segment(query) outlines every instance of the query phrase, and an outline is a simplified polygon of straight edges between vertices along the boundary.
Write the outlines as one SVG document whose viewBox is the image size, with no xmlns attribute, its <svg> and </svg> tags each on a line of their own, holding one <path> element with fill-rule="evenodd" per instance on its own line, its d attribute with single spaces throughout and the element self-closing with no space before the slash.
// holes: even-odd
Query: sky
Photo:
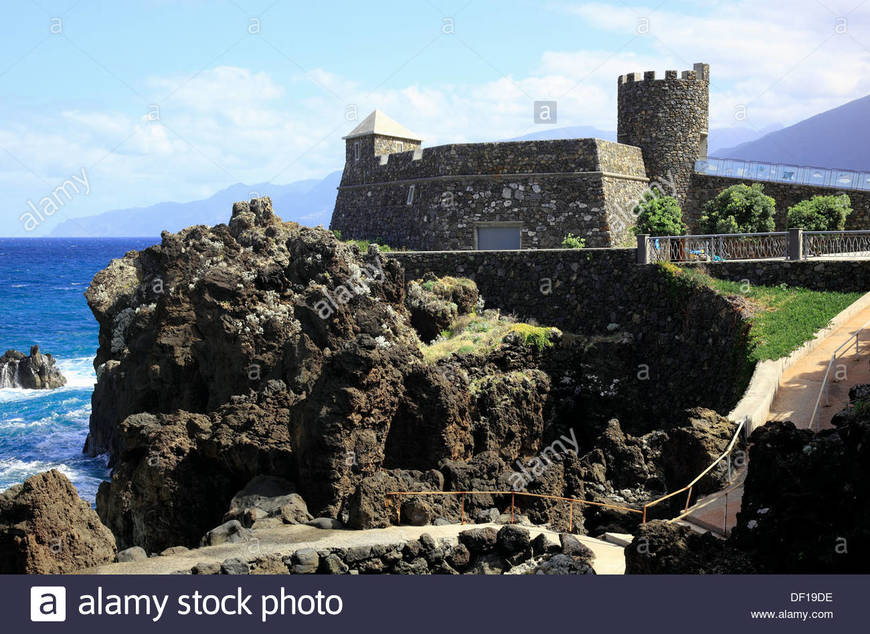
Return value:
<svg viewBox="0 0 870 634">
<path fill-rule="evenodd" d="M 425 138 L 425 145 L 505 139 L 540 130 L 533 120 L 533 101 L 557 100 L 557 126 L 589 125 L 612 131 L 616 126 L 616 81 L 625 72 L 691 68 L 696 61 L 711 64 L 711 127 L 787 125 L 870 93 L 870 0 L 802 0 L 774 3 L 743 0 L 615 2 L 436 0 L 298 2 L 282 0 L 19 0 L 5 3 L 0 38 L 0 236 L 40 236 L 63 220 L 118 208 L 201 199 L 236 183 L 284 183 L 321 177 L 344 166 L 343 136 L 376 107 Z M 39 204 L 66 181 L 75 183 L 53 208 Z M 32 205 L 45 213 L 24 220 Z"/>
</svg>

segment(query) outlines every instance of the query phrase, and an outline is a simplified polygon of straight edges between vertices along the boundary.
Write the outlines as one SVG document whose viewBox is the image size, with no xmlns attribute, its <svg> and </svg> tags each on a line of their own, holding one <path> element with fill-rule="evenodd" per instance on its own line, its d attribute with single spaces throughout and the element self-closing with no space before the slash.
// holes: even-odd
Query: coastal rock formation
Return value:
<svg viewBox="0 0 870 634">
<path fill-rule="evenodd" d="M 114 536 L 101 522 L 88 503 L 81 499 L 71 482 L 56 469 L 32 477 L 0 494 L 0 573 L 62 574 L 114 561 L 116 549 Z"/>
<path fill-rule="evenodd" d="M 53 389 L 64 386 L 68 382 L 57 367 L 54 357 L 50 354 L 41 354 L 38 345 L 32 345 L 29 356 L 14 350 L 9 350 L 0 357 L 0 388 L 47 389 Z"/>
<path fill-rule="evenodd" d="M 749 574 L 757 572 L 754 565 L 746 555 L 732 546 L 708 533 L 700 534 L 688 526 L 669 523 L 657 520 L 641 525 L 638 529 L 632 542 L 625 548 L 626 574 Z"/>
<path fill-rule="evenodd" d="M 593 373 L 600 357 L 612 348 L 550 328 L 518 323 L 496 311 L 484 311 L 474 283 L 454 278 L 422 278 L 407 297 L 403 269 L 373 247 L 365 254 L 326 231 L 280 221 L 267 198 L 235 204 L 229 226 L 192 227 L 177 234 L 164 233 L 161 244 L 125 256 L 97 274 L 85 295 L 101 327 L 87 452 L 109 452 L 114 474 L 97 494 L 97 511 L 123 548 L 139 545 L 151 554 L 178 545 L 195 546 L 207 532 L 230 520 L 248 526 L 333 518 L 352 528 L 375 528 L 397 523 L 493 521 L 511 512 L 562 531 L 634 530 L 640 517 L 632 510 L 564 504 L 564 496 L 633 507 L 685 481 L 676 460 L 694 469 L 731 438 L 711 422 L 715 414 L 679 414 L 669 429 L 627 428 L 595 411 L 594 395 L 607 389 Z M 407 493 L 485 491 L 468 495 L 411 495 Z M 501 567 L 496 561 L 481 560 L 480 572 Z"/>
<path fill-rule="evenodd" d="M 732 539 L 735 545 L 749 553 L 762 571 L 781 574 L 866 572 L 870 564 L 870 418 L 861 399 L 834 420 L 838 427 L 814 434 L 811 430 L 798 429 L 790 422 L 770 422 L 753 433 L 750 440 L 749 469 L 744 487 L 742 507 Z"/>
<path fill-rule="evenodd" d="M 85 295 L 100 325 L 100 345 L 95 363 L 98 375 L 87 451 L 109 451 L 115 468 L 111 483 L 100 487 L 97 510 L 124 546 L 141 545 L 150 551 L 196 541 L 225 515 L 231 498 L 255 476 L 271 475 L 292 481 L 314 515 L 337 516 L 362 479 L 380 470 L 388 447 L 395 455 L 429 446 L 427 460 L 470 458 L 470 421 L 461 409 L 448 407 L 450 393 L 460 390 L 423 363 L 418 340 L 404 307 L 404 281 L 400 267 L 372 250 L 365 255 L 323 230 L 285 223 L 275 216 L 268 198 L 235 205 L 229 226 L 193 227 L 176 234 L 164 234 L 161 244 L 116 261 L 97 275 Z M 395 420 L 396 426 L 427 430 L 426 437 L 387 438 Z M 406 407 L 428 397 L 446 407 Z"/>
<path fill-rule="evenodd" d="M 797 428 L 792 422 L 772 421 L 754 431 L 749 439 L 749 461 L 737 523 L 727 541 L 694 534 L 687 528 L 653 521 L 641 527 L 632 544 L 626 548 L 627 573 L 711 573 L 823 574 L 865 572 L 870 564 L 870 484 L 870 385 L 858 385 L 850 390 L 851 404 L 832 418 L 833 429 L 813 430 Z"/>
</svg>

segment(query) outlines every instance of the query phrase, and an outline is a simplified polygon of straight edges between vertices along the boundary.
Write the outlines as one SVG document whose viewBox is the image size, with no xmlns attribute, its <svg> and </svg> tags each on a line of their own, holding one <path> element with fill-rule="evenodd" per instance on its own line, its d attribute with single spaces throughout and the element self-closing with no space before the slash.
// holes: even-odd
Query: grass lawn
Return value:
<svg viewBox="0 0 870 634">
<path fill-rule="evenodd" d="M 811 339 L 839 313 L 861 297 L 862 293 L 825 292 L 787 286 L 758 286 L 717 279 L 689 269 L 682 269 L 692 276 L 696 276 L 699 280 L 723 294 L 744 296 L 757 306 L 758 311 L 753 318 L 750 336 L 753 344 L 752 360 L 759 361 L 783 358 Z"/>
</svg>

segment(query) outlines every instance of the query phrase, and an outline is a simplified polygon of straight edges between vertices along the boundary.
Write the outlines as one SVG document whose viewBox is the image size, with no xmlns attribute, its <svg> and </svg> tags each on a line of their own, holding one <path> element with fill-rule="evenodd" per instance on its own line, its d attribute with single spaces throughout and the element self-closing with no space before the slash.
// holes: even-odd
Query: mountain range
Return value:
<svg viewBox="0 0 870 634">
<path fill-rule="evenodd" d="M 311 226 L 328 226 L 342 172 L 336 170 L 321 180 L 312 179 L 281 185 L 265 183 L 254 185 L 237 184 L 220 191 L 208 199 L 184 203 L 166 202 L 147 207 L 114 210 L 96 215 L 66 220 L 53 229 L 51 235 L 57 237 L 103 237 L 158 236 L 162 230 L 176 231 L 194 224 L 214 225 L 226 221 L 227 209 L 236 201 L 249 199 L 254 196 L 271 196 L 276 209 L 283 218 Z M 779 163 L 870 171 L 870 128 L 865 123 L 870 117 L 870 95 L 822 113 L 788 127 L 774 125 L 758 130 L 745 126 L 711 129 L 708 143 L 710 157 L 731 158 Z M 552 128 L 507 140 L 538 140 L 592 137 L 615 141 L 617 133 L 588 126 Z"/>
</svg>

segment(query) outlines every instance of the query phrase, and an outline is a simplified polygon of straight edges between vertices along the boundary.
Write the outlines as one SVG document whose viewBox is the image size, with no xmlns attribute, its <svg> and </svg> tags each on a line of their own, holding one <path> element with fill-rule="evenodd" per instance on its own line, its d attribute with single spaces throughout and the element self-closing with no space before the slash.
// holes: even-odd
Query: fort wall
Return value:
<svg viewBox="0 0 870 634">
<path fill-rule="evenodd" d="M 367 155 L 348 164 L 342 179 L 330 228 L 340 231 L 343 238 L 379 239 L 388 245 L 421 250 L 477 249 L 477 226 L 516 225 L 521 233 L 521 248 L 556 248 L 568 233 L 585 236 L 589 246 L 608 246 L 630 241 L 631 210 L 648 185 L 640 149 L 595 139 L 568 140 L 449 145 L 380 156 Z"/>
<path fill-rule="evenodd" d="M 870 191 L 850 190 L 840 190 L 830 187 L 750 180 L 747 179 L 697 174 L 692 175 L 690 189 L 683 209 L 684 219 L 692 232 L 699 232 L 699 221 L 703 211 L 704 204 L 732 185 L 760 183 L 763 187 L 764 193 L 774 198 L 776 202 L 776 230 L 786 230 L 786 216 L 788 208 L 803 200 L 819 195 L 847 194 L 851 200 L 853 211 L 847 218 L 846 229 L 865 229 L 870 226 Z"/>
</svg>

